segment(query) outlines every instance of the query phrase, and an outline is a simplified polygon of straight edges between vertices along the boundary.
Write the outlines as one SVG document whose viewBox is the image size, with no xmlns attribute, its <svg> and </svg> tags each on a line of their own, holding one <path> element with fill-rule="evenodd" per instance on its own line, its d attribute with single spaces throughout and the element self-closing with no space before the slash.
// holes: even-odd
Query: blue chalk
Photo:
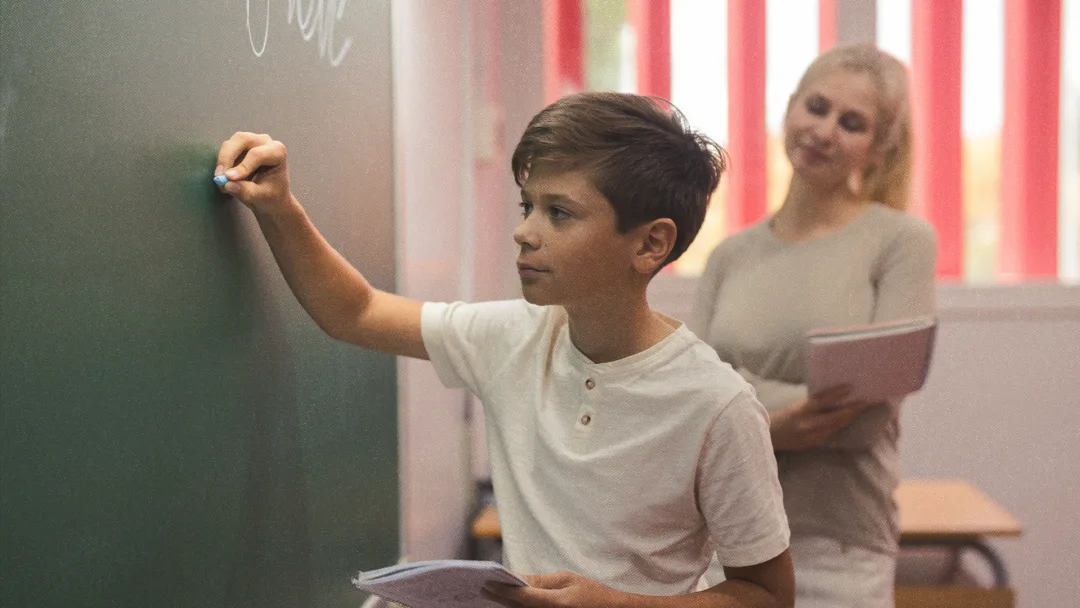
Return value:
<svg viewBox="0 0 1080 608">
<path fill-rule="evenodd" d="M 229 181 L 227 177 L 223 173 L 223 175 L 214 176 L 213 180 L 217 186 L 222 187 Z"/>
</svg>

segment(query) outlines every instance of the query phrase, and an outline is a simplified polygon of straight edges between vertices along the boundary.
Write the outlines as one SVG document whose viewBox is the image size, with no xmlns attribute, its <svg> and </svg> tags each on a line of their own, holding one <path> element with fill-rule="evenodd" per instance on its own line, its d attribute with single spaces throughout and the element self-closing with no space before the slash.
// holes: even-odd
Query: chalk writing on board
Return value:
<svg viewBox="0 0 1080 608">
<path fill-rule="evenodd" d="M 270 0 L 266 0 L 265 20 L 264 33 L 262 39 L 262 44 L 257 51 L 256 46 L 252 32 L 251 15 L 251 0 L 246 0 L 247 29 L 252 50 L 257 57 L 261 57 L 265 50 L 268 38 L 269 30 L 269 11 Z"/>
<path fill-rule="evenodd" d="M 305 7 L 305 0 L 288 0 L 287 15 L 287 23 L 292 25 L 294 21 L 305 41 L 315 40 L 320 58 L 326 58 L 331 66 L 335 67 L 341 64 L 352 45 L 352 38 L 347 36 L 335 50 L 335 25 L 343 19 L 348 0 L 308 0 Z M 269 35 L 270 13 L 270 0 L 266 0 L 263 35 L 260 46 L 256 44 L 256 37 L 252 31 L 251 6 L 252 0 L 246 0 L 247 29 L 252 50 L 256 57 L 261 57 L 265 51 Z"/>
<path fill-rule="evenodd" d="M 327 57 L 332 66 L 339 66 L 352 44 L 351 36 L 344 39 L 337 53 L 333 51 L 334 41 L 334 31 L 335 23 L 342 20 L 348 0 L 309 0 L 307 12 L 304 16 L 303 5 L 303 0 L 289 0 L 288 23 L 292 23 L 295 8 L 296 20 L 305 41 L 310 41 L 315 35 L 320 58 Z"/>
</svg>

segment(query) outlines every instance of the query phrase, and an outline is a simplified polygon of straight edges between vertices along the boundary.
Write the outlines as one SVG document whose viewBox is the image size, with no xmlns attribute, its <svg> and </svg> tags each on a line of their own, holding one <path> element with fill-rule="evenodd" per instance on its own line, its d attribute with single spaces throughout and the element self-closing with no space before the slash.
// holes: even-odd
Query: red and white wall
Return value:
<svg viewBox="0 0 1080 608">
<path fill-rule="evenodd" d="M 1048 69 L 1059 64 L 1042 46 L 1070 48 L 1070 1 L 1057 14 L 1039 0 L 1002 0 L 1010 10 L 1027 10 L 1028 18 L 1010 20 L 1003 37 L 1013 55 L 1003 77 L 1003 115 L 1025 109 L 1003 130 L 1002 171 L 1002 239 L 999 279 L 1022 279 L 1017 284 L 975 285 L 962 282 L 963 247 L 944 245 L 939 294 L 942 326 L 930 384 L 905 407 L 902 461 L 905 475 L 968 478 L 1011 510 L 1026 527 L 1023 538 L 997 543 L 1008 563 L 1021 607 L 1070 606 L 1080 594 L 1080 510 L 1080 354 L 1080 288 L 1052 278 L 1077 276 L 1068 240 L 1078 219 L 1058 199 L 1070 190 L 1076 197 L 1077 146 L 1058 139 L 1062 124 L 1079 139 L 1075 112 L 1046 95 L 1068 82 Z M 442 300 L 518 297 L 510 232 L 517 218 L 517 193 L 509 173 L 509 155 L 527 121 L 552 95 L 586 86 L 583 59 L 569 52 L 587 45 L 571 31 L 585 16 L 583 0 L 393 0 L 399 291 L 412 297 Z M 663 28 L 655 29 L 667 9 L 673 23 L 686 0 L 637 0 L 627 9 L 628 22 L 650 24 L 634 31 L 636 85 L 661 96 L 667 86 L 676 98 L 689 77 L 703 80 L 719 108 L 721 129 L 738 128 L 723 135 L 734 160 L 729 185 L 750 193 L 735 200 L 750 200 L 763 182 L 765 60 L 771 0 L 729 0 L 717 16 L 729 29 L 738 25 L 756 36 L 731 36 L 727 46 L 711 40 L 670 39 L 666 72 Z M 428 363 L 401 361 L 400 374 L 403 551 L 410 560 L 461 555 L 475 478 L 486 475 L 482 425 L 467 394 L 442 388 Z M 963 88 L 943 81 L 957 78 L 957 16 L 963 25 L 964 7 L 958 0 L 910 0 L 914 24 L 919 10 L 928 24 L 911 37 L 911 60 L 941 62 L 923 70 L 924 86 L 941 85 L 936 93 L 922 92 L 920 116 L 938 130 L 921 134 L 923 157 L 956 168 Z M 871 0 L 824 0 L 814 27 L 820 40 L 849 40 L 888 13 Z M 921 190 L 919 210 L 945 235 L 954 234 L 964 212 L 958 200 L 958 176 L 943 173 Z M 657 278 L 650 295 L 656 308 L 683 317 L 695 279 L 670 273 Z M 688 74 L 676 60 L 682 52 L 717 53 L 715 74 Z M 760 203 L 746 203 L 731 211 L 732 226 L 762 215 Z M 730 102 L 708 87 L 714 78 L 726 78 Z M 692 116 L 709 110 L 691 101 L 678 104 Z M 827 24 L 835 9 L 835 35 Z"/>
</svg>

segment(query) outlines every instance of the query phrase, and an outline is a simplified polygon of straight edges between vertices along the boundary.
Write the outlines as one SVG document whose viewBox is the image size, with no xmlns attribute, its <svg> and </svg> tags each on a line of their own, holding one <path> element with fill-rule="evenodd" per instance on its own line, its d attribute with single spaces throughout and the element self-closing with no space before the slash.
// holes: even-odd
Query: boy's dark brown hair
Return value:
<svg viewBox="0 0 1080 608">
<path fill-rule="evenodd" d="M 709 201 L 726 167 L 726 152 L 708 137 L 691 129 L 682 112 L 662 99 L 629 94 L 605 92 L 586 92 L 565 97 L 543 109 L 529 123 L 512 156 L 512 170 L 518 186 L 523 186 L 532 166 L 540 164 L 567 171 L 586 171 L 595 188 L 613 205 L 621 234 L 654 219 L 670 218 L 677 227 L 676 242 L 664 265 L 679 258 L 690 245 L 703 223 Z"/>
</svg>

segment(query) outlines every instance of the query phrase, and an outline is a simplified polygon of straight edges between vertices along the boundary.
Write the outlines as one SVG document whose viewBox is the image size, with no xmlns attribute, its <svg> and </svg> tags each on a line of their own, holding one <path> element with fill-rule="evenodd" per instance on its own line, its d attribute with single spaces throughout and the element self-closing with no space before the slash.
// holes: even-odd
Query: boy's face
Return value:
<svg viewBox="0 0 1080 608">
<path fill-rule="evenodd" d="M 637 247 L 635 231 L 619 234 L 614 209 L 607 199 L 597 190 L 583 172 L 550 169 L 534 165 L 522 190 L 522 220 L 512 234 L 520 248 L 517 262 L 524 298 L 531 303 L 539 305 L 561 305 L 568 309 L 598 307 L 622 295 L 620 291 L 635 274 L 631 261 Z"/>
</svg>

